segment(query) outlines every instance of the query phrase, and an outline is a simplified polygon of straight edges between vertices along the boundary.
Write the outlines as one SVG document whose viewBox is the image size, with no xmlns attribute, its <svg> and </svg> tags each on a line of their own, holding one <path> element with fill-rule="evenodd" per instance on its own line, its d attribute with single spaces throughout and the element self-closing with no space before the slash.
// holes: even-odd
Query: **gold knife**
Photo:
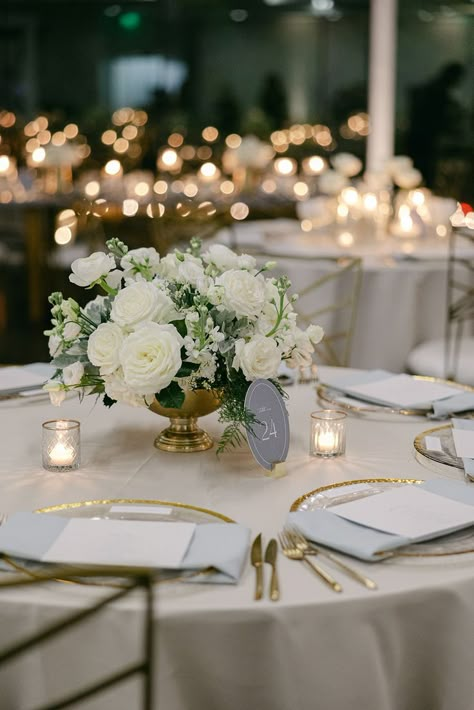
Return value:
<svg viewBox="0 0 474 710">
<path fill-rule="evenodd" d="M 280 597 L 280 592 L 276 566 L 277 551 L 278 551 L 276 539 L 272 538 L 268 544 L 265 553 L 265 562 L 272 566 L 272 571 L 270 587 L 270 599 L 273 601 L 278 601 Z"/>
<path fill-rule="evenodd" d="M 261 533 L 259 533 L 252 544 L 251 551 L 251 564 L 256 568 L 256 586 L 254 600 L 261 600 L 263 593 L 263 567 L 262 544 L 262 540 Z"/>
</svg>

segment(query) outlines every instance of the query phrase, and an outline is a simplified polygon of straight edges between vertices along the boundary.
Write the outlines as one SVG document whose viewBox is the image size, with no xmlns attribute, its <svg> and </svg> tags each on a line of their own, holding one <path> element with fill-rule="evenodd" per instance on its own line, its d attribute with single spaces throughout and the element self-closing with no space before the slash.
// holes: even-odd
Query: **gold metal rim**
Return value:
<svg viewBox="0 0 474 710">
<path fill-rule="evenodd" d="M 170 506 L 197 511 L 209 515 L 227 523 L 235 523 L 236 521 L 231 518 L 213 510 L 185 503 L 165 501 L 154 499 L 123 499 L 102 499 L 58 504 L 37 509 L 33 512 L 40 514 L 57 512 L 63 510 L 72 510 L 77 508 L 98 505 L 129 504 L 157 505 Z M 41 578 L 41 574 L 35 572 L 25 567 L 11 558 L 7 555 L 2 555 L 2 559 L 16 571 L 21 572 L 36 579 Z M 109 582 L 99 582 L 78 580 L 69 580 L 58 578 L 56 581 L 69 584 L 77 584 L 91 586 L 121 587 L 122 585 Z M 208 569 L 197 571 L 195 574 L 191 573 L 185 577 L 185 579 L 203 574 L 208 574 Z M 157 582 L 162 583 L 174 581 L 179 581 L 182 577 L 173 577 Z"/>
<path fill-rule="evenodd" d="M 313 495 L 341 487 L 363 483 L 393 483 L 420 484 L 424 482 L 424 479 L 402 478 L 369 478 L 367 479 L 358 479 L 342 482 L 335 483 L 320 487 L 301 496 L 293 502 L 290 508 L 290 512 L 297 512 L 300 504 Z M 457 551 L 425 553 L 421 552 L 397 552 L 392 556 L 397 556 L 410 558 L 415 557 L 443 557 L 474 553 L 474 547 L 467 550 L 461 550 Z M 434 431 L 442 427 L 437 427 L 429 431 Z"/>
<path fill-rule="evenodd" d="M 429 460 L 444 465 L 452 467 L 462 471 L 465 470 L 451 459 L 451 460 L 442 461 L 435 456 L 430 454 L 423 445 L 422 441 L 427 435 L 431 435 L 433 433 L 439 433 L 440 431 L 452 429 L 451 425 L 444 425 L 432 428 L 431 428 L 422 432 L 415 437 L 413 444 L 415 449 L 420 455 Z M 443 455 L 448 458 L 450 455 L 443 451 Z"/>
</svg>

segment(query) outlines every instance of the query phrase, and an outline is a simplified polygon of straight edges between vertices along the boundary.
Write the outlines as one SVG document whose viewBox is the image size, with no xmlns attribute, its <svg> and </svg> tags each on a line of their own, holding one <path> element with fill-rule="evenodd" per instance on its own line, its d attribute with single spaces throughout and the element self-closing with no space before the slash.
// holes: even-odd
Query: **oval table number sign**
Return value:
<svg viewBox="0 0 474 710">
<path fill-rule="evenodd" d="M 289 419 L 283 398 L 277 388 L 269 381 L 265 379 L 257 379 L 249 386 L 245 400 L 245 406 L 255 417 L 257 422 L 253 424 L 252 430 L 247 430 L 247 437 L 250 448 L 257 462 L 274 476 L 279 477 L 286 473 L 283 463 L 286 459 L 289 447 Z"/>
</svg>

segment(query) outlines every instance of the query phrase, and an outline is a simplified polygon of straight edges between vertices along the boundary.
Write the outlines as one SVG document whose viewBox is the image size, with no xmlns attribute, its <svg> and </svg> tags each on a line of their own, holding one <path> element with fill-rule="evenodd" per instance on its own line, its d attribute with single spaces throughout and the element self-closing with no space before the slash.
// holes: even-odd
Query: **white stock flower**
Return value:
<svg viewBox="0 0 474 710">
<path fill-rule="evenodd" d="M 275 340 L 260 335 L 256 335 L 247 343 L 242 339 L 237 340 L 235 344 L 235 354 L 232 365 L 233 369 L 241 369 L 247 380 L 253 380 L 259 378 L 266 378 L 276 377 L 281 360 L 279 348 Z"/>
<path fill-rule="evenodd" d="M 116 295 L 113 302 L 110 316 L 112 321 L 123 327 L 132 328 L 146 321 L 160 321 L 166 323 L 176 317 L 176 312 L 171 298 L 152 283 L 145 281 L 137 281 L 123 289 Z"/>
<path fill-rule="evenodd" d="M 306 330 L 306 334 L 310 340 L 313 345 L 317 344 L 321 341 L 324 336 L 324 331 L 322 327 L 317 325 L 311 324 Z"/>
<path fill-rule="evenodd" d="M 112 399 L 126 404 L 132 406 L 137 407 L 141 406 L 146 407 L 147 403 L 144 397 L 133 392 L 125 383 L 123 377 L 123 373 L 121 368 L 112 374 L 104 377 L 104 386 L 105 394 Z"/>
<path fill-rule="evenodd" d="M 160 256 L 154 247 L 144 248 L 146 247 L 129 250 L 121 260 L 120 264 L 126 277 L 133 277 L 133 275 L 139 271 L 136 265 L 141 265 L 149 270 L 150 275 L 156 275 L 158 272 L 158 266 L 160 262 Z"/>
<path fill-rule="evenodd" d="M 115 371 L 119 366 L 119 353 L 124 337 L 122 329 L 116 324 L 112 322 L 107 322 L 99 325 L 89 338 L 88 343 L 87 354 L 89 359 L 92 364 L 100 368 L 101 375 L 108 375 Z"/>
<path fill-rule="evenodd" d="M 65 323 L 63 332 L 63 336 L 64 340 L 69 341 L 73 340 L 77 338 L 81 332 L 81 327 L 77 322 L 69 321 Z"/>
<path fill-rule="evenodd" d="M 70 298 L 61 302 L 61 310 L 64 317 L 70 321 L 76 321 L 78 316 L 79 309 L 79 305 L 74 299 Z"/>
<path fill-rule="evenodd" d="M 221 297 L 223 306 L 229 311 L 234 311 L 237 316 L 243 316 L 254 317 L 260 314 L 265 303 L 265 280 L 260 276 L 254 276 L 246 271 L 240 270 L 229 270 L 217 277 L 215 282 L 222 290 Z"/>
<path fill-rule="evenodd" d="M 82 377 L 84 373 L 84 367 L 83 363 L 77 361 L 66 367 L 62 371 L 63 381 L 66 386 L 75 386 L 80 384 Z"/>
<path fill-rule="evenodd" d="M 330 159 L 333 166 L 338 172 L 347 177 L 355 177 L 361 170 L 363 165 L 361 159 L 350 153 L 342 152 L 335 155 Z"/>
<path fill-rule="evenodd" d="M 170 325 L 159 325 L 155 323 L 148 323 L 129 335 L 123 342 L 119 356 L 123 370 L 125 384 L 137 394 L 147 395 L 155 394 L 169 385 L 182 365 L 180 350 L 183 345 L 183 340 L 174 326 Z"/>
<path fill-rule="evenodd" d="M 203 259 L 205 262 L 214 266 L 220 271 L 225 271 L 231 269 L 235 269 L 239 268 L 238 257 L 233 251 L 226 246 L 221 244 L 214 244 L 209 247 L 208 251 L 203 254 Z"/>
<path fill-rule="evenodd" d="M 49 353 L 52 358 L 59 356 L 62 353 L 63 347 L 62 339 L 58 335 L 54 334 L 50 336 L 48 341 Z"/>
<path fill-rule="evenodd" d="M 44 384 L 43 389 L 49 393 L 50 401 L 53 406 L 60 406 L 64 400 L 66 396 L 65 390 L 63 385 L 59 382 L 55 380 L 50 380 Z"/>
<path fill-rule="evenodd" d="M 115 260 L 112 255 L 108 255 L 102 252 L 95 252 L 88 257 L 76 259 L 71 265 L 71 269 L 73 273 L 69 276 L 69 280 L 76 285 L 83 287 L 89 286 L 115 268 Z"/>
</svg>

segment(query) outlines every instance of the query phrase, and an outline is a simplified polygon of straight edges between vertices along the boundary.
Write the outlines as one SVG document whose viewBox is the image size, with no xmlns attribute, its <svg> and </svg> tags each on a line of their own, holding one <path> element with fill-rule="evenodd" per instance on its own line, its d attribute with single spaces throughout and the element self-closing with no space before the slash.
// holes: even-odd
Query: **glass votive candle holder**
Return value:
<svg viewBox="0 0 474 710">
<path fill-rule="evenodd" d="M 324 457 L 335 457 L 345 454 L 346 438 L 346 414 L 338 410 L 319 410 L 311 413 L 310 446 L 310 455 Z"/>
<path fill-rule="evenodd" d="M 75 420 L 53 420 L 47 421 L 42 424 L 42 463 L 44 468 L 49 471 L 60 472 L 72 471 L 78 469 L 80 464 L 80 422 Z"/>
</svg>

